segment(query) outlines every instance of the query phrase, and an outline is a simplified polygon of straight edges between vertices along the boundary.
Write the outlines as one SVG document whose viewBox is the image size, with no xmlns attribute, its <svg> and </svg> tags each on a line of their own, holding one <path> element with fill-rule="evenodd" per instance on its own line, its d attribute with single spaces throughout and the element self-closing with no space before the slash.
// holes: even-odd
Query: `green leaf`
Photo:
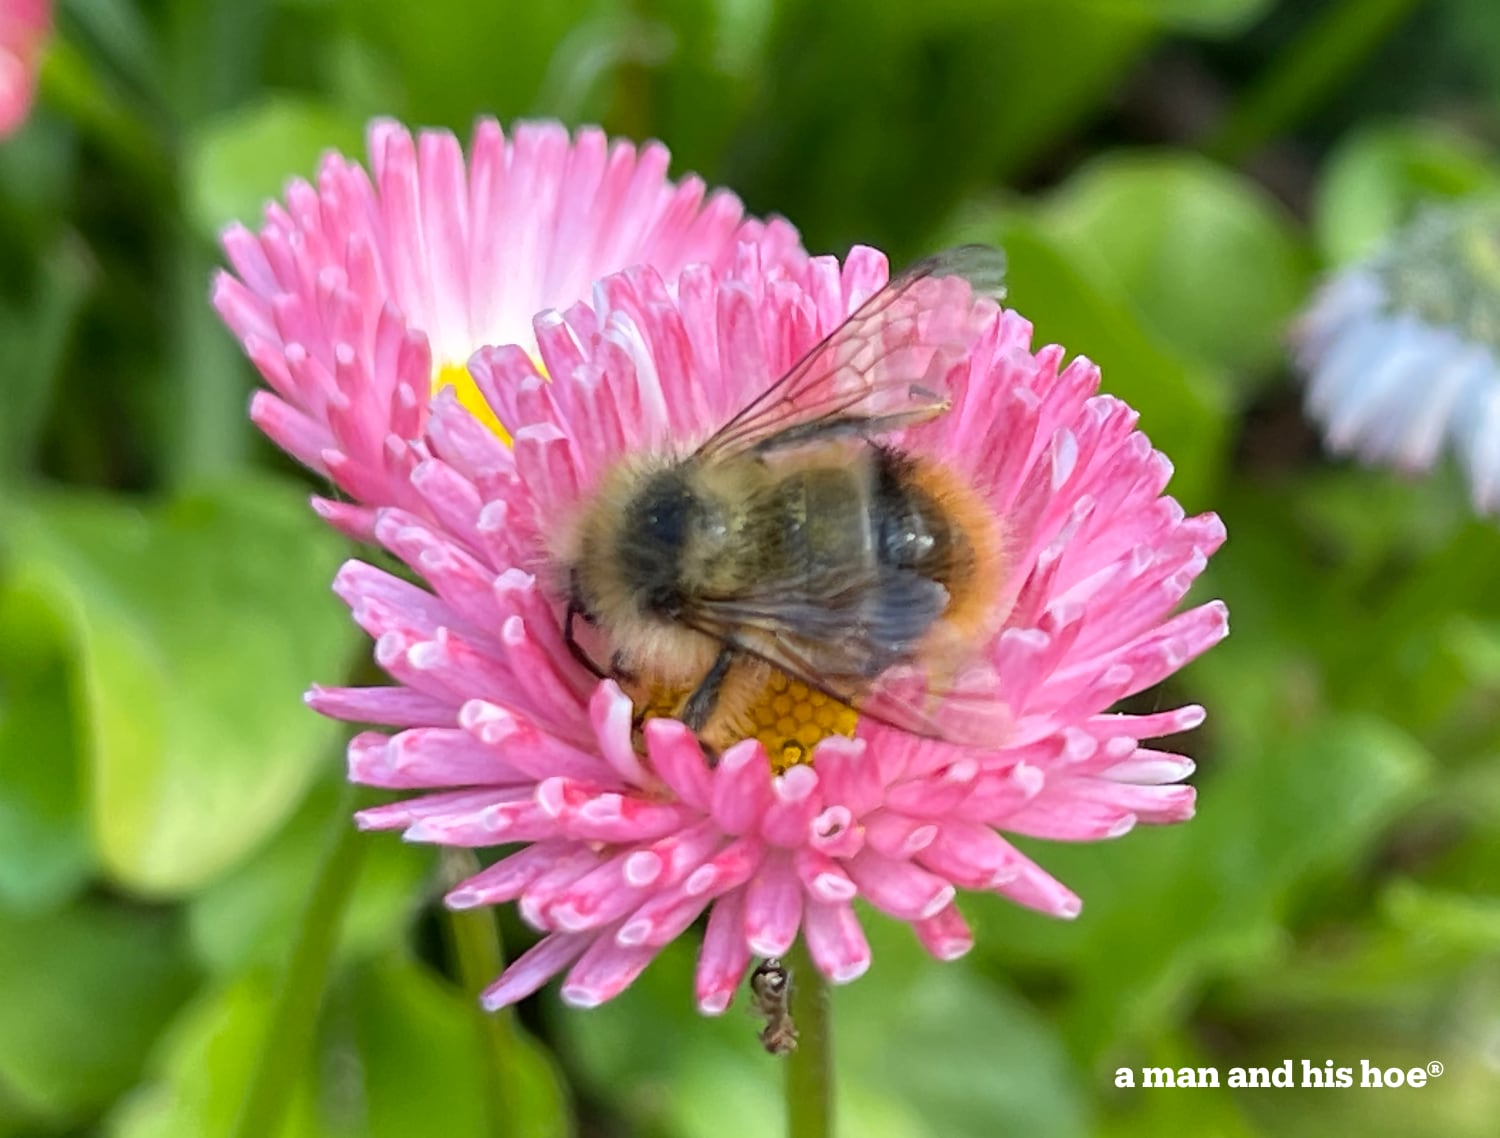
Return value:
<svg viewBox="0 0 1500 1138">
<path fill-rule="evenodd" d="M 1316 191 L 1313 210 L 1313 234 L 1325 262 L 1338 267 L 1369 255 L 1425 201 L 1458 198 L 1500 189 L 1500 170 L 1483 146 L 1448 127 L 1434 123 L 1392 122 L 1364 126 L 1343 140 L 1328 161 Z"/>
<path fill-rule="evenodd" d="M 671 1098 L 662 1105 L 672 1114 L 669 1133 L 687 1138 L 705 1134 L 732 1133 L 738 1138 L 778 1138 L 788 1132 L 781 1086 L 785 1077 L 779 1061 L 763 1054 L 741 1055 L 734 1050 L 716 1048 L 688 1053 L 674 1066 L 669 1085 L 665 1079 L 659 1089 Z M 945 1138 L 944 1133 L 923 1117 L 917 1107 L 892 1090 L 837 1077 L 834 1092 L 834 1134 L 846 1138 Z M 844 1036 L 836 1035 L 836 1052 Z"/>
<path fill-rule="evenodd" d="M 570 1059 L 570 1071 L 580 1094 L 606 1103 L 644 1134 L 670 1136 L 701 1134 L 704 1118 L 737 1118 L 746 1137 L 776 1134 L 782 1125 L 779 1088 L 754 1083 L 769 1083 L 775 1070 L 755 1039 L 755 1021 L 736 1008 L 717 1020 L 698 1017 L 692 1005 L 692 948 L 680 939 L 669 945 L 628 990 L 601 1007 L 584 1012 L 561 1006 L 547 989 L 543 998 L 551 1035 L 560 1040 L 558 1052 Z M 720 1109 L 718 1114 L 700 1097 L 705 1079 L 710 1087 L 722 1071 Z"/>
<path fill-rule="evenodd" d="M 192 898 L 188 910 L 190 938 L 197 955 L 210 970 L 222 974 L 282 965 L 300 915 L 301 905 L 328 846 L 330 813 L 342 796 L 331 783 L 317 786 L 280 832 L 247 860 Z M 430 849 L 394 840 L 388 835 L 368 835 L 356 886 L 341 923 L 340 951 L 344 956 L 363 957 L 382 952 L 400 940 L 423 893 L 423 883 L 430 875 L 434 858 Z"/>
<path fill-rule="evenodd" d="M 1390 885 L 1383 896 L 1382 907 L 1393 924 L 1411 935 L 1482 957 L 1500 955 L 1500 896 L 1483 896 L 1434 890 L 1412 880 L 1397 880 Z"/>
<path fill-rule="evenodd" d="M 295 177 L 312 179 L 319 156 L 330 149 L 356 156 L 363 155 L 363 125 L 337 110 L 305 99 L 277 96 L 207 120 L 189 142 L 185 163 L 188 196 L 187 211 L 195 227 L 210 240 L 232 220 L 256 227 L 268 201 L 280 197 L 288 181 Z"/>
<path fill-rule="evenodd" d="M 832 0 L 822 3 L 778 5 L 764 70 L 777 81 L 763 85 L 747 124 L 728 155 L 725 177 L 758 210 L 785 209 L 803 232 L 810 248 L 841 252 L 854 242 L 874 242 L 900 262 L 933 251 L 932 222 L 948 215 L 969 191 L 1011 174 L 1068 136 L 1105 102 L 1160 31 L 1147 10 L 1135 5 L 1004 0 L 977 13 L 901 0 Z M 889 84 L 870 81 L 875 74 L 899 77 Z"/>
<path fill-rule="evenodd" d="M 29 911 L 58 902 L 81 886 L 94 864 L 83 807 L 77 740 L 79 730 L 70 693 L 70 668 L 65 631 L 52 621 L 37 598 L 15 588 L 0 589 L 0 907 Z"/>
<path fill-rule="evenodd" d="M 402 0 L 342 0 L 344 21 L 386 56 L 387 67 L 403 79 L 408 99 L 405 117 L 410 121 L 443 125 L 465 133 L 477 114 L 494 114 L 506 121 L 524 113 L 555 113 L 562 108 L 535 105 L 539 94 L 548 86 L 566 88 L 579 79 L 578 70 L 591 62 L 569 52 L 569 40 L 596 38 L 611 12 L 587 0 L 562 0 L 552 3 L 473 4 L 467 0 L 433 0 L 417 6 Z M 626 31 L 630 25 L 616 20 L 613 28 Z"/>
<path fill-rule="evenodd" d="M 1499 1009 L 1492 986 L 1477 985 L 1466 997 L 1471 1009 L 1446 1031 L 1438 1023 L 1444 1016 L 1430 1005 L 1384 1016 L 1365 1013 L 1338 1017 L 1322 1014 L 1256 1023 L 1248 1054 L 1236 1057 L 1239 1063 L 1273 1066 L 1293 1057 L 1294 1072 L 1300 1076 L 1302 1057 L 1318 1065 L 1331 1058 L 1336 1067 L 1350 1067 L 1351 1088 L 1297 1087 L 1231 1091 L 1258 1134 L 1280 1138 L 1325 1138 L 1329 1135 L 1359 1135 L 1363 1138 L 1406 1138 L 1417 1135 L 1451 1138 L 1490 1138 L 1500 1106 L 1500 1087 L 1491 1070 L 1482 1023 L 1493 1023 Z M 1439 1061 L 1442 1073 L 1418 1088 L 1363 1088 L 1361 1059 L 1381 1070 L 1397 1067 L 1404 1072 Z"/>
<path fill-rule="evenodd" d="M 271 20 L 278 5 L 272 0 L 241 0 L 234 4 L 215 3 L 211 0 L 173 0 L 161 18 L 162 37 L 169 49 L 166 61 L 165 99 L 171 104 L 179 122 L 197 124 L 212 115 L 247 102 L 262 87 Z"/>
<path fill-rule="evenodd" d="M 34 463 L 79 317 L 94 285 L 95 269 L 86 251 L 71 234 L 56 243 L 40 260 L 23 306 L 0 305 L 0 377 L 4 377 L 7 413 L 0 420 L 0 477 L 20 480 Z"/>
<path fill-rule="evenodd" d="M 0 911 L 0 1079 L 33 1112 L 59 1120 L 88 1117 L 136 1081 L 150 1044 L 188 993 L 193 977 L 181 948 L 177 923 L 168 914 L 136 910 L 113 904 L 93 903 L 49 915 L 23 917 Z"/>
<path fill-rule="evenodd" d="M 154 98 L 164 98 L 164 70 L 160 51 L 137 6 L 129 0 L 83 0 L 69 5 L 67 15 L 81 33 L 80 38 L 104 56 L 100 70 L 117 74 L 135 88 L 147 92 Z"/>
<path fill-rule="evenodd" d="M 109 1119 L 106 1132 L 112 1138 L 223 1138 L 230 1134 L 268 1023 L 273 994 L 270 984 L 260 977 L 248 977 L 199 997 L 176 1021 L 152 1060 L 153 1077 L 120 1103 Z M 316 1117 L 314 1071 L 307 1070 L 292 1096 L 285 1124 L 274 1138 L 336 1138 L 320 1126 Z M 341 1133 L 337 1138 L 355 1138 Z"/>
<path fill-rule="evenodd" d="M 1336 588 L 1354 591 L 1401 584 L 1389 571 L 1392 564 L 1423 560 L 1439 565 L 1455 559 L 1448 548 L 1474 520 L 1460 481 L 1450 469 L 1417 480 L 1401 473 L 1346 467 L 1314 470 L 1294 484 L 1271 488 L 1244 503 L 1256 512 L 1260 539 L 1274 545 L 1278 530 L 1285 534 L 1288 519 L 1297 524 L 1296 555 L 1307 561 L 1321 559 L 1340 575 Z"/>
<path fill-rule="evenodd" d="M 203 288 L 216 269 L 216 261 L 202 245 L 183 234 L 174 251 L 170 288 L 175 317 L 171 322 L 168 385 L 151 426 L 161 455 L 162 481 L 170 490 L 179 491 L 242 476 L 248 466 L 256 434 L 244 412 L 251 386 L 250 369 L 237 341 L 227 333 L 212 305 L 203 303 Z"/>
<path fill-rule="evenodd" d="M 70 631 L 77 660 L 77 701 L 85 724 L 92 829 L 105 871 L 127 888 L 165 897 L 192 891 L 229 869 L 279 826 L 295 806 L 341 730 L 306 709 L 299 696 L 312 680 L 336 678 L 349 656 L 355 634 L 327 586 L 342 556 L 342 540 L 319 525 L 290 487 L 248 482 L 143 511 L 119 500 L 53 496 L 13 508 L 6 521 L 15 581 L 48 604 Z"/>
<path fill-rule="evenodd" d="M 1137 1052 L 1131 1055 L 1137 1081 L 1140 1067 L 1152 1066 L 1169 1068 L 1217 1066 L 1221 1072 L 1221 1089 L 1197 1088 L 1191 1091 L 1169 1091 L 1165 1093 L 1143 1093 L 1139 1090 L 1119 1090 L 1111 1102 L 1113 1110 L 1097 1132 L 1100 1138 L 1153 1138 L 1174 1134 L 1200 1134 L 1220 1138 L 1263 1138 L 1240 1110 L 1240 1091 L 1224 1089 L 1229 1064 L 1223 1055 L 1204 1055 L 1192 1041 L 1170 1036 L 1146 1052 Z M 1100 1068 L 1104 1086 L 1112 1086 L 1113 1070 Z"/>
<path fill-rule="evenodd" d="M 421 1133 L 481 1135 L 485 1123 L 481 1083 L 485 1074 L 476 1037 L 473 1008 L 409 963 L 395 961 L 366 970 L 355 984 L 351 1000 L 370 1134 L 375 1138 L 400 1138 Z M 419 1096 L 409 1092 L 414 1085 L 423 1088 Z"/>
<path fill-rule="evenodd" d="M 528 1133 L 536 1136 L 571 1134 L 574 1130 L 565 1085 L 542 1049 L 526 1034 L 513 1007 L 488 1014 L 482 1010 L 481 996 L 505 968 L 502 935 L 494 910 L 487 907 L 465 911 L 448 911 L 442 915 L 449 965 L 469 1013 L 485 1069 L 484 1083 L 487 1114 L 496 1130 L 496 1120 L 517 1114 L 515 1103 L 526 1104 L 520 1112 Z M 456 883 L 480 872 L 481 863 L 471 850 L 451 848 L 442 851 L 440 877 L 446 883 Z"/>
<path fill-rule="evenodd" d="M 1126 297 L 1135 313 L 1162 344 L 1207 366 L 1232 372 L 1266 368 L 1281 357 L 1284 326 L 1303 298 L 1311 266 L 1287 216 L 1263 191 L 1242 177 L 1195 156 L 1164 152 L 1118 154 L 1095 161 L 1073 176 L 1041 212 L 1054 234 L 1067 244 L 1074 263 L 1090 276 L 1108 276 L 1113 294 Z"/>
<path fill-rule="evenodd" d="M 1179 31 L 1215 37 L 1227 37 L 1244 30 L 1271 8 L 1271 0 L 1135 0 L 1151 9 L 1156 17 Z"/>
<path fill-rule="evenodd" d="M 775 7 L 767 3 L 740 3 L 735 0 L 661 0 L 649 7 L 651 23 L 636 29 L 636 40 L 649 47 L 653 35 L 666 49 L 654 59 L 638 57 L 615 80 L 606 127 L 634 136 L 650 133 L 670 143 L 675 173 L 693 170 L 708 174 L 721 167 L 755 94 L 757 78 L 764 73 Z M 557 106 L 545 92 L 537 108 L 551 111 Z"/>
<path fill-rule="evenodd" d="M 1007 302 L 1035 324 L 1034 344 L 1061 343 L 1071 353 L 1087 356 L 1102 368 L 1101 390 L 1119 396 L 1141 413 L 1140 427 L 1175 465 L 1172 492 L 1190 511 L 1210 505 L 1226 459 L 1229 424 L 1229 400 L 1223 386 L 1201 368 L 1163 346 L 1145 331 L 1107 271 L 1078 262 L 1071 248 L 1036 222 L 1010 215 L 990 216 L 961 223 L 951 235 L 960 240 L 980 240 L 1001 246 L 1007 253 Z"/>
<path fill-rule="evenodd" d="M 834 992 L 835 1040 L 840 1071 L 851 1085 L 870 1089 L 908 1105 L 935 1135 L 954 1138 L 1023 1133 L 1041 1138 L 1069 1138 L 1093 1133 L 1085 1091 L 1055 1026 L 1007 987 L 987 981 L 968 962 L 940 963 L 921 949 L 907 929 L 881 915 L 866 911 L 861 914 L 875 956 L 871 971 L 858 982 Z"/>
<path fill-rule="evenodd" d="M 317 1058 L 301 1073 L 275 1138 L 400 1138 L 429 1134 L 468 1138 L 498 1133 L 486 1126 L 483 1110 L 485 1074 L 473 1006 L 416 963 L 391 955 L 356 971 L 330 992 L 319 1029 Z M 110 1138 L 225 1138 L 233 1128 L 269 1024 L 273 990 L 262 974 L 253 974 L 206 994 L 183 1013 L 153 1060 L 154 1077 L 121 1105 L 110 1121 Z M 523 1054 L 524 1083 L 533 1098 L 509 1104 L 504 1134 L 525 1138 L 563 1133 L 536 1127 L 544 1103 L 555 1119 L 559 1085 L 544 1052 L 531 1043 Z"/>
<path fill-rule="evenodd" d="M 1075 19 L 1092 15 L 1097 19 L 1126 20 L 1144 26 L 1205 35 L 1228 35 L 1250 23 L 1271 6 L 1271 0 L 1052 0 L 1042 7 L 1025 0 L 932 0 L 919 6 L 886 0 L 882 17 L 909 29 L 961 26 L 975 23 L 1002 11 L 1008 18 L 1023 18 L 1029 8 L 1039 8 L 1060 30 L 1068 28 Z"/>
<path fill-rule="evenodd" d="M 987 927 L 979 947 L 1002 968 L 1015 967 L 1016 958 L 1068 969 L 1072 984 L 1063 1019 L 1075 1053 L 1094 1059 L 1165 1030 L 1208 979 L 1269 968 L 1284 946 L 1282 929 L 1295 900 L 1367 854 L 1399 811 L 1410 805 L 1431 774 L 1432 758 L 1406 735 L 1370 718 L 1322 716 L 1301 731 L 1263 732 L 1257 747 L 1225 756 L 1226 767 L 1200 784 L 1198 817 L 1185 825 L 1134 832 L 1112 847 L 1024 842 L 1034 859 L 1083 897 L 1083 913 L 1074 923 L 1049 922 L 995 899 L 975 898 L 975 908 Z M 1231 698 L 1203 666 L 1209 655 L 1196 672 L 1211 708 Z"/>
<path fill-rule="evenodd" d="M 1494 10 L 1487 0 L 1449 0 L 1440 7 L 1441 18 L 1447 24 L 1446 45 L 1452 53 L 1452 57 L 1444 56 L 1442 62 L 1464 74 L 1488 96 L 1490 110 L 1500 104 L 1500 27 L 1494 19 Z"/>
<path fill-rule="evenodd" d="M 517 1031 L 508 1057 L 515 1065 L 507 1080 L 517 1097 L 501 1104 L 503 1130 L 485 1127 L 485 1082 L 495 1077 L 486 1069 L 480 1035 L 483 1013 L 470 1001 L 414 963 L 393 957 L 371 965 L 356 978 L 351 991 L 353 1034 L 358 1045 L 371 1138 L 407 1138 L 413 1134 L 476 1135 L 500 1132 L 512 1138 L 561 1138 L 569 1132 L 564 1087 L 547 1053 L 526 1034 Z M 420 1096 L 410 1093 L 414 1085 L 423 1088 Z"/>
<path fill-rule="evenodd" d="M 1401 519 L 1387 514 L 1386 557 L 1368 567 L 1366 580 L 1346 578 L 1335 587 L 1347 597 L 1358 596 L 1357 604 L 1344 602 L 1350 620 L 1342 623 L 1313 617 L 1313 629 L 1340 627 L 1356 635 L 1322 637 L 1332 697 L 1349 706 L 1379 706 L 1386 718 L 1427 736 L 1448 755 L 1492 749 L 1500 715 L 1495 703 L 1496 677 L 1488 668 L 1486 621 L 1500 620 L 1500 598 L 1493 587 L 1493 565 L 1500 556 L 1500 530 L 1466 513 L 1460 496 L 1450 496 L 1444 501 L 1434 501 L 1425 524 L 1401 527 Z M 1370 667 L 1368 645 L 1379 644 L 1382 667 Z M 1430 493 L 1415 497 L 1438 497 L 1438 487 L 1425 487 Z M 1344 532 L 1331 528 L 1323 533 L 1342 537 Z"/>
<path fill-rule="evenodd" d="M 6 139 L 0 150 L 0 210 L 7 227 L 1 238 L 8 253 L 12 243 L 30 250 L 54 239 L 74 195 L 78 170 L 79 148 L 76 133 L 65 123 L 38 115 L 21 131 Z M 16 269 L 14 263 L 7 266 L 8 283 Z"/>
<path fill-rule="evenodd" d="M 1290 134 L 1335 93 L 1345 89 L 1373 54 L 1405 21 L 1421 0 L 1339 0 L 1319 5 L 1300 20 L 1291 40 L 1234 101 L 1203 145 L 1208 154 L 1227 164 L 1241 164 L 1274 140 Z"/>
<path fill-rule="evenodd" d="M 1275 953 L 1278 931 L 1296 895 L 1360 858 L 1431 775 L 1432 759 L 1408 737 L 1373 719 L 1325 717 L 1300 737 L 1270 741 L 1264 753 L 1242 755 L 1232 768 L 1202 788 L 1198 818 L 1155 843 L 1150 868 L 1135 863 L 1131 882 L 1114 873 L 1111 886 L 1087 889 L 1079 931 L 1085 940 L 1082 984 L 1070 1007 L 1071 1033 L 1093 1053 L 1121 1029 L 1130 1035 L 1158 1030 L 1206 976 L 1261 966 Z"/>
<path fill-rule="evenodd" d="M 1441 832 L 1447 844 L 1433 865 L 1419 865 L 1423 886 L 1446 893 L 1474 896 L 1491 896 L 1500 877 L 1500 765 L 1493 762 L 1494 744 L 1474 762 L 1451 773 L 1435 794 L 1429 824 L 1434 832 Z"/>
</svg>

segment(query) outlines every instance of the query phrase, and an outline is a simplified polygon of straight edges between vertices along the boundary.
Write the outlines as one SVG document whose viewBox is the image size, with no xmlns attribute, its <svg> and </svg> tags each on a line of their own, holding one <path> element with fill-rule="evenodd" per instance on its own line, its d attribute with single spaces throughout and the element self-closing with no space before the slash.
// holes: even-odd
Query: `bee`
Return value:
<svg viewBox="0 0 1500 1138">
<path fill-rule="evenodd" d="M 799 1036 L 790 1012 L 791 982 L 790 973 L 778 958 L 769 958 L 762 961 L 752 973 L 749 982 L 755 1010 L 766 1021 L 759 1037 L 765 1050 L 771 1055 L 786 1055 L 796 1050 Z"/>
<path fill-rule="evenodd" d="M 608 470 L 554 544 L 566 591 L 565 639 L 575 658 L 598 676 L 618 679 L 641 707 L 642 693 L 677 692 L 673 713 L 715 751 L 745 735 L 744 711 L 776 670 L 876 720 L 923 736 L 982 742 L 995 736 L 993 684 L 964 681 L 969 650 L 997 625 L 996 599 L 1003 576 L 1004 533 L 981 494 L 936 458 L 903 451 L 889 436 L 937 417 L 949 409 L 948 374 L 960 363 L 999 296 L 1004 257 L 995 249 L 968 245 L 919 262 L 894 278 L 769 388 L 692 451 L 627 455 Z M 602 668 L 580 637 L 579 620 L 609 659 Z M 954 706 L 965 706 L 978 715 L 955 716 Z M 943 699 L 943 724 L 932 714 Z"/>
</svg>

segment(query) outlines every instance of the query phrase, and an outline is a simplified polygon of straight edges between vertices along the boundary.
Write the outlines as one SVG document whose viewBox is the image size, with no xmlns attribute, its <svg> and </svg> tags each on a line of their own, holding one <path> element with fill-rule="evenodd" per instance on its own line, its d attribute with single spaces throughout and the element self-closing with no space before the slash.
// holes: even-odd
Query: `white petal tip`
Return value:
<svg viewBox="0 0 1500 1138">
<path fill-rule="evenodd" d="M 733 991 L 721 991 L 709 994 L 699 999 L 697 1006 L 701 1014 L 712 1017 L 716 1017 L 725 1013 L 732 1003 Z"/>
<path fill-rule="evenodd" d="M 828 978 L 832 983 L 841 985 L 850 983 L 862 977 L 869 969 L 871 962 L 869 956 L 861 959 L 848 962 L 835 968 L 832 972 L 828 973 Z"/>
<path fill-rule="evenodd" d="M 753 955 L 764 957 L 780 957 L 789 952 L 795 938 L 783 940 L 779 939 L 773 940 L 764 935 L 747 937 L 747 944 Z"/>
</svg>

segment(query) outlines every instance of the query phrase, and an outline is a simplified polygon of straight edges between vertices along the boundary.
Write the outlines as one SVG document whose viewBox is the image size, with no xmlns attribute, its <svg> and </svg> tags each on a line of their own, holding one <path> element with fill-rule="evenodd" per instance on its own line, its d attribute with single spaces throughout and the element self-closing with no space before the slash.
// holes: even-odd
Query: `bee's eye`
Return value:
<svg viewBox="0 0 1500 1138">
<path fill-rule="evenodd" d="M 669 548 L 679 548 L 686 538 L 690 520 L 697 503 L 691 492 L 680 477 L 664 477 L 648 488 L 641 501 L 640 525 L 645 537 L 657 545 Z"/>
<path fill-rule="evenodd" d="M 674 546 L 681 544 L 685 531 L 687 512 L 687 500 L 679 497 L 661 502 L 649 511 L 645 520 L 647 533 L 654 540 L 662 544 Z"/>
</svg>

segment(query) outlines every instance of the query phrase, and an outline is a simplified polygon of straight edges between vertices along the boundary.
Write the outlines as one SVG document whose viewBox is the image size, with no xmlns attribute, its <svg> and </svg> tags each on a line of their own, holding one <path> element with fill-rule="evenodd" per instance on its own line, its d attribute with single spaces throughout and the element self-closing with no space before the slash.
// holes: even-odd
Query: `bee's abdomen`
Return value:
<svg viewBox="0 0 1500 1138">
<path fill-rule="evenodd" d="M 909 461 L 894 450 L 875 449 L 845 466 L 818 467 L 789 476 L 776 485 L 775 500 L 761 516 L 775 521 L 762 545 L 769 561 L 797 569 L 810 597 L 817 597 L 869 653 L 861 662 L 860 673 L 871 678 L 898 662 L 912 658 L 948 603 L 945 579 L 955 566 L 955 543 L 963 539 L 952 531 L 936 501 L 911 478 Z"/>
<path fill-rule="evenodd" d="M 779 519 L 777 538 L 778 556 L 790 564 L 802 566 L 811 574 L 819 567 L 849 569 L 859 567 L 869 555 L 869 531 L 866 523 L 867 497 L 860 480 L 853 469 L 829 467 L 811 469 L 782 481 L 777 488 L 778 504 L 769 514 Z"/>
</svg>

